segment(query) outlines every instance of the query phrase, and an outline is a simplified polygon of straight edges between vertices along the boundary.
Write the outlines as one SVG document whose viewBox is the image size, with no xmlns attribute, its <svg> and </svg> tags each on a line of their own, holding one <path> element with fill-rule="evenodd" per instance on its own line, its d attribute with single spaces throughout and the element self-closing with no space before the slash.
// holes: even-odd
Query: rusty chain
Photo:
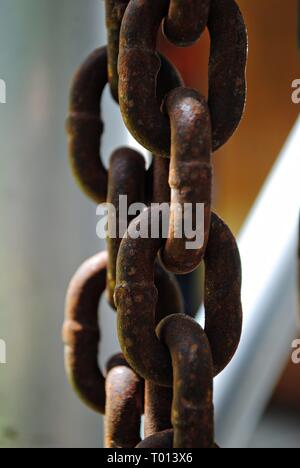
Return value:
<svg viewBox="0 0 300 468">
<path fill-rule="evenodd" d="M 73 277 L 67 294 L 63 332 L 66 370 L 70 383 L 82 401 L 95 411 L 105 415 L 105 447 L 113 448 L 217 448 L 214 437 L 213 379 L 226 368 L 237 350 L 242 328 L 241 283 L 241 264 L 237 244 L 228 226 L 212 210 L 212 153 L 225 144 L 240 122 L 244 109 L 246 93 L 245 71 L 247 52 L 247 36 L 242 14 L 234 0 L 105 0 L 108 46 L 94 51 L 78 70 L 72 85 L 67 129 L 69 137 L 69 158 L 73 172 L 83 191 L 97 203 L 108 203 L 116 207 L 117 217 L 109 214 L 107 249 L 85 262 Z M 197 91 L 186 87 L 174 66 L 156 50 L 156 37 L 161 26 L 168 41 L 178 46 L 187 46 L 196 42 L 207 27 L 211 38 L 211 52 L 209 66 L 209 95 L 207 99 Z M 108 82 L 115 101 L 119 102 L 125 124 L 136 139 L 153 154 L 153 165 L 146 171 L 144 159 L 139 153 L 128 148 L 120 148 L 112 154 L 107 172 L 99 154 L 103 125 L 101 117 L 101 96 Z M 186 274 L 196 269 L 202 261 L 205 266 L 204 301 L 205 311 L 205 328 L 186 315 L 181 293 L 174 274 Z M 105 291 L 109 303 L 117 312 L 118 334 L 122 352 L 110 359 L 103 373 L 98 362 L 100 334 L 98 311 L 101 296 Z M 203 205 L 203 243 L 195 249 L 187 249 L 187 243 L 194 240 L 183 231 L 181 212 L 187 204 L 192 208 L 187 215 L 192 226 L 197 226 L 197 205 Z M 145 203 L 148 207 L 138 216 L 117 222 L 119 211 L 119 198 L 126 194 L 130 203 Z M 163 236 L 163 202 L 170 208 L 168 237 Z M 158 226 L 157 236 L 134 236 L 143 226 L 152 234 L 153 225 Z M 140 437 L 141 414 L 145 414 L 144 441 Z M 175 235 L 178 229 L 182 231 L 180 239 Z"/>
<path fill-rule="evenodd" d="M 162 113 L 156 99 L 156 79 L 160 66 L 160 60 L 156 50 L 156 39 L 159 28 L 168 11 L 168 1 L 162 0 L 131 0 L 125 13 L 121 28 L 119 62 L 119 101 L 124 121 L 132 135 L 145 147 L 155 154 L 166 157 L 170 156 L 170 125 L 167 115 Z M 212 123 L 212 147 L 214 152 L 221 147 L 232 135 L 240 121 L 244 110 L 246 89 L 245 78 L 245 70 L 247 51 L 247 37 L 243 18 L 234 0 L 211 0 L 207 25 L 211 38 L 211 51 L 209 67 L 209 95 L 208 102 Z M 198 2 L 191 2 L 191 8 Z"/>
</svg>

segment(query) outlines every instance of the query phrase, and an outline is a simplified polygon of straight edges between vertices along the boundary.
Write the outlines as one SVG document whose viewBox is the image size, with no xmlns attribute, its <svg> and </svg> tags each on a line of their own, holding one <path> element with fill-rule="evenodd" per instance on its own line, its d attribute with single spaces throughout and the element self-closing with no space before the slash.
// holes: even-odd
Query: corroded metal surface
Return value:
<svg viewBox="0 0 300 468">
<path fill-rule="evenodd" d="M 122 241 L 119 252 L 117 267 L 117 283 L 115 293 L 115 302 L 117 306 L 118 318 L 118 334 L 122 350 L 127 360 L 137 373 L 146 380 L 151 380 L 159 385 L 172 387 L 172 369 L 170 356 L 166 348 L 158 339 L 155 333 L 155 313 L 158 296 L 157 290 L 154 284 L 154 265 L 158 252 L 164 243 L 162 239 L 142 238 L 132 239 L 129 234 Z M 151 228 L 151 214 L 156 217 L 162 214 L 157 210 L 147 209 L 131 223 L 130 228 L 140 229 L 142 225 Z"/>
<path fill-rule="evenodd" d="M 75 75 L 71 91 L 69 115 L 67 122 L 67 128 L 69 139 L 69 158 L 71 167 L 74 175 L 79 185 L 83 191 L 98 204 L 105 202 L 107 193 L 107 172 L 103 164 L 99 153 L 101 145 L 101 139 L 103 131 L 103 124 L 99 107 L 103 91 L 108 81 L 107 72 L 107 53 L 106 48 L 99 48 L 92 53 L 83 64 Z"/>
<path fill-rule="evenodd" d="M 154 329 L 155 325 L 155 309 L 157 301 L 157 291 L 154 285 L 154 264 L 157 254 L 164 245 L 163 239 L 131 239 L 129 230 L 127 237 L 123 239 L 119 253 L 117 268 L 117 285 L 115 295 L 115 299 L 118 310 L 118 328 L 119 338 L 123 352 L 133 369 L 146 380 L 151 380 L 159 385 L 172 386 L 172 367 L 169 354 L 156 337 Z M 210 237 L 205 256 L 206 271 L 205 292 L 206 331 L 212 348 L 215 370 L 215 375 L 224 369 L 233 356 L 239 343 L 242 325 L 241 288 L 241 264 L 236 242 L 230 230 L 217 216 L 213 214 Z M 152 217 L 160 217 L 161 213 L 155 209 L 148 209 L 131 223 L 130 229 L 138 229 L 142 226 L 148 225 L 150 230 Z"/>
<path fill-rule="evenodd" d="M 187 46 L 193 44 L 199 39 L 207 24 L 209 10 L 210 4 L 210 0 L 171 0 L 170 3 L 169 11 L 164 23 L 164 31 L 167 38 L 174 44 L 178 46 Z"/>
<path fill-rule="evenodd" d="M 153 185 L 152 190 L 153 190 L 151 202 L 154 203 L 169 203 L 171 198 L 171 190 L 168 182 L 170 169 L 170 161 L 166 159 L 158 157 L 159 156 L 154 156 L 153 165 Z"/>
<path fill-rule="evenodd" d="M 171 418 L 171 410 L 173 398 L 173 389 L 169 387 L 161 387 L 148 380 L 145 383 L 145 425 L 144 429 L 145 437 L 172 427 Z M 181 314 L 184 310 L 184 306 L 179 288 L 176 280 L 172 274 L 165 272 L 157 262 L 155 265 L 155 284 L 158 294 L 158 300 L 155 313 L 155 324 L 159 324 L 166 316 L 173 314 Z"/>
<path fill-rule="evenodd" d="M 63 329 L 63 338 L 65 345 L 65 366 L 67 375 L 70 383 L 81 400 L 92 409 L 100 413 L 104 414 L 105 410 L 105 379 L 98 365 L 98 350 L 100 337 L 100 333 L 98 321 L 98 307 L 101 296 L 105 289 L 106 279 L 106 271 L 108 259 L 107 252 L 101 252 L 84 263 L 75 274 L 70 284 L 67 294 L 65 312 L 65 321 Z"/>
<path fill-rule="evenodd" d="M 105 444 L 107 448 L 215 448 L 213 416 L 213 378 L 226 367 L 236 352 L 242 328 L 241 283 L 241 263 L 236 242 L 229 228 L 211 209 L 212 174 L 211 153 L 224 144 L 239 124 L 245 104 L 245 69 L 247 54 L 247 35 L 242 15 L 234 0 L 106 0 L 106 16 L 108 32 L 108 49 L 102 47 L 91 54 L 75 76 L 71 92 L 70 113 L 67 123 L 71 166 L 83 190 L 97 203 L 107 202 L 115 207 L 109 214 L 108 252 L 102 252 L 83 264 L 71 282 L 66 299 L 66 317 L 63 330 L 66 369 L 70 382 L 81 399 L 91 408 L 106 415 Z M 208 103 L 197 91 L 186 88 L 175 67 L 156 51 L 157 33 L 162 24 L 167 38 L 176 45 L 185 46 L 197 41 L 207 25 L 211 38 Z M 104 168 L 99 152 L 103 127 L 100 102 L 103 90 L 109 80 L 114 99 L 119 101 L 124 120 L 134 137 L 153 153 L 153 164 L 146 174 L 144 159 L 140 154 L 127 148 L 118 149 L 111 158 L 109 173 Z M 100 336 L 98 317 L 99 300 L 106 287 L 109 303 L 117 308 L 118 333 L 123 354 L 109 359 L 104 377 L 98 363 L 98 351 Z M 205 330 L 188 315 L 174 273 L 185 274 L 195 270 L 203 259 L 205 266 Z M 128 196 L 127 205 L 145 202 L 149 207 L 136 218 L 120 219 L 120 195 Z M 145 415 L 145 440 L 140 443 L 140 424 L 143 411 Z M 199 204 L 205 205 L 203 219 L 199 219 Z M 165 219 L 165 208 L 172 211 L 170 218 Z M 192 208 L 182 216 L 182 207 Z M 196 240 L 201 243 L 191 249 Z"/>
<path fill-rule="evenodd" d="M 121 24 L 126 8 L 130 0 L 105 0 L 106 16 L 106 24 L 108 40 L 108 77 L 111 91 L 112 95 L 116 102 L 118 102 L 118 66 L 119 44 L 119 39 Z"/>
<path fill-rule="evenodd" d="M 184 315 L 168 316 L 158 326 L 157 333 L 160 339 L 168 348 L 172 357 L 173 377 L 173 388 L 174 396 L 172 408 L 172 424 L 174 431 L 173 448 L 212 448 L 214 444 L 213 387 L 213 363 L 209 341 L 205 333 L 195 320 Z"/>
<path fill-rule="evenodd" d="M 169 430 L 162 431 L 152 435 L 143 440 L 140 444 L 138 444 L 136 448 L 141 449 L 153 449 L 151 448 L 160 449 L 169 449 L 173 448 L 173 437 L 174 433 L 173 430 L 169 429 Z"/>
<path fill-rule="evenodd" d="M 242 284 L 241 263 L 239 252 L 235 238 L 228 227 L 217 215 L 213 213 L 212 218 L 210 236 L 205 255 L 205 294 L 204 298 L 205 306 L 206 322 L 205 331 L 207 335 L 211 346 L 215 370 L 215 375 L 219 374 L 230 362 L 236 351 L 240 341 L 242 325 L 241 282 Z"/>
<path fill-rule="evenodd" d="M 74 176 L 83 192 L 98 204 L 105 202 L 107 197 L 108 175 L 101 158 L 101 142 L 104 126 L 101 115 L 101 100 L 104 89 L 108 82 L 108 75 L 107 48 L 103 47 L 95 50 L 85 61 L 74 76 L 70 96 L 69 114 L 66 125 L 68 134 L 69 156 L 70 165 Z M 182 84 L 182 80 L 177 70 L 166 58 L 160 55 L 161 67 L 158 77 L 158 92 L 155 101 L 159 107 L 165 95 L 172 89 Z"/>
<path fill-rule="evenodd" d="M 211 53 L 209 63 L 209 94 L 208 103 L 211 115 L 213 134 L 213 151 L 217 150 L 228 141 L 238 126 L 244 112 L 246 97 L 246 82 L 245 71 L 247 62 L 248 42 L 247 31 L 241 11 L 234 0 L 211 0 L 210 14 L 208 24 L 211 40 Z"/>
<path fill-rule="evenodd" d="M 171 159 L 169 181 L 171 189 L 171 209 L 168 239 L 162 253 L 162 260 L 167 269 L 177 274 L 186 274 L 196 269 L 203 258 L 209 235 L 211 204 L 212 180 L 211 151 L 211 127 L 209 111 L 205 99 L 194 90 L 182 87 L 170 92 L 167 98 L 165 106 L 171 122 Z M 195 243 L 195 237 L 188 238 L 186 231 L 189 224 L 191 232 L 197 229 L 197 233 L 201 238 L 200 247 L 189 248 L 189 244 Z M 204 204 L 204 219 L 199 219 L 202 213 L 200 204 Z M 186 210 L 189 204 L 191 211 Z"/>
<path fill-rule="evenodd" d="M 146 438 L 157 433 L 163 431 L 172 427 L 171 416 L 171 411 L 173 399 L 173 389 L 170 387 L 165 387 L 159 386 L 149 380 L 145 382 L 145 419 L 144 434 Z"/>
<path fill-rule="evenodd" d="M 174 431 L 171 429 L 163 431 L 162 431 L 146 438 L 135 447 L 138 449 L 173 449 L 173 445 Z M 213 449 L 219 449 L 219 448 L 216 443 L 212 448 Z"/>
<path fill-rule="evenodd" d="M 168 3 L 163 0 L 131 0 L 124 15 L 120 36 L 119 67 L 119 101 L 124 121 L 132 135 L 145 147 L 153 153 L 165 157 L 169 157 L 171 136 L 169 119 L 162 112 L 156 100 L 157 76 L 160 66 L 160 60 L 156 50 L 156 39 L 159 28 L 168 11 Z M 241 13 L 234 0 L 212 0 L 209 17 L 207 25 L 211 36 L 211 53 L 209 67 L 209 106 L 211 114 L 213 132 L 212 147 L 214 151 L 224 144 L 234 132 L 241 119 L 244 110 L 246 90 L 245 71 L 247 52 L 247 37 L 246 28 Z"/>
<path fill-rule="evenodd" d="M 144 202 L 145 158 L 137 152 L 128 148 L 121 148 L 113 153 L 110 162 L 109 172 L 108 193 L 107 202 L 114 207 L 114 210 L 109 209 L 108 220 L 108 230 L 109 234 L 107 239 L 108 257 L 107 282 L 107 298 L 111 306 L 115 307 L 113 295 L 114 295 L 116 276 L 116 262 L 120 244 L 123 236 L 130 222 L 135 216 L 127 216 L 127 210 L 122 213 L 120 211 L 120 196 L 126 196 L 128 207 L 135 203 Z"/>
<path fill-rule="evenodd" d="M 143 382 L 129 367 L 124 358 L 118 357 L 120 362 L 116 364 L 111 361 L 108 365 L 108 369 L 105 386 L 106 392 L 105 419 L 105 448 L 134 448 L 140 441 L 140 432 L 141 416 L 143 412 L 143 391 L 144 387 Z"/>
</svg>

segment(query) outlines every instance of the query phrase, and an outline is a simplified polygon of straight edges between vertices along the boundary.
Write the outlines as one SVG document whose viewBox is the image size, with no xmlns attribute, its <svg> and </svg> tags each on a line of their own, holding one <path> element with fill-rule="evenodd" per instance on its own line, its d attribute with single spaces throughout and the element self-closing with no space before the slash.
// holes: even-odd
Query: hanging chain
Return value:
<svg viewBox="0 0 300 468">
<path fill-rule="evenodd" d="M 246 95 L 245 71 L 247 55 L 247 30 L 235 0 L 105 0 L 108 47 L 98 49 L 90 55 L 75 76 L 71 91 L 70 112 L 67 123 L 71 167 L 83 191 L 98 204 L 106 202 L 116 207 L 116 217 L 109 213 L 108 224 L 107 252 L 101 252 L 83 264 L 72 279 L 66 299 L 66 316 L 63 332 L 66 369 L 69 380 L 82 401 L 95 411 L 105 415 L 105 447 L 110 448 L 215 448 L 213 398 L 213 379 L 226 368 L 237 350 L 242 328 L 241 283 L 241 264 L 237 244 L 229 228 L 211 209 L 213 173 L 212 168 L 212 153 L 225 144 L 235 131 L 243 114 Z M 195 43 L 207 27 L 211 37 L 211 53 L 209 63 L 209 93 L 208 100 L 197 91 L 186 87 L 174 66 L 156 50 L 157 35 L 161 25 L 168 40 L 179 47 Z M 103 125 L 99 108 L 103 91 L 108 82 L 115 100 L 119 103 L 125 124 L 134 137 L 153 154 L 153 164 L 147 172 L 142 155 L 128 148 L 120 148 L 111 156 L 109 170 L 105 169 L 99 154 Z M 123 354 L 115 356 L 108 362 L 104 376 L 98 364 L 98 351 L 100 336 L 98 313 L 99 302 L 104 291 L 111 306 L 117 310 L 119 340 Z M 186 274 L 196 269 L 202 261 L 205 266 L 204 301 L 205 311 L 205 329 L 184 313 L 183 299 L 174 274 Z M 192 207 L 186 216 L 193 227 L 198 225 L 198 205 L 203 206 L 203 240 L 197 248 L 187 248 L 188 244 L 196 240 L 183 231 L 181 214 L 186 206 Z M 129 204 L 143 203 L 148 206 L 139 216 L 119 219 L 119 196 L 127 196 Z M 171 208 L 166 239 L 163 233 L 163 203 Z M 136 236 L 144 228 L 153 235 L 153 226 L 159 226 L 156 236 Z M 141 417 L 145 414 L 144 441 L 140 440 Z"/>
</svg>

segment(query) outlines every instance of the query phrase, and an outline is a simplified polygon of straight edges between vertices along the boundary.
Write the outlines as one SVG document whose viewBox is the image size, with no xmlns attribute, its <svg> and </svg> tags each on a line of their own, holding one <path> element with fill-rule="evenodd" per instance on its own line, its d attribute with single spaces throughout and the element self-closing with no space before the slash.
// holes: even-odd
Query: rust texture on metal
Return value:
<svg viewBox="0 0 300 468">
<path fill-rule="evenodd" d="M 173 399 L 173 389 L 170 387 L 165 387 L 159 386 L 149 380 L 145 382 L 145 417 L 144 434 L 146 438 L 158 432 L 163 431 L 172 427 L 171 416 L 171 411 Z"/>
<path fill-rule="evenodd" d="M 213 387 L 213 364 L 210 346 L 207 336 L 199 324 L 193 319 L 185 315 L 176 315 L 165 318 L 158 326 L 157 333 L 160 339 L 168 348 L 172 357 L 173 377 L 173 391 L 174 395 L 172 409 L 172 424 L 174 431 L 173 448 L 212 448 L 214 444 Z"/>
<path fill-rule="evenodd" d="M 156 40 L 158 31 L 163 20 L 168 12 L 168 3 L 163 0 L 131 0 L 127 8 L 123 19 L 120 36 L 119 65 L 119 96 L 120 106 L 125 124 L 134 137 L 145 147 L 153 153 L 164 157 L 170 157 L 170 145 L 171 137 L 170 124 L 167 116 L 163 114 L 156 100 L 157 77 L 160 67 L 160 60 L 156 50 Z M 212 0 L 207 24 L 211 37 L 211 52 L 209 66 L 209 106 L 211 113 L 213 134 L 212 147 L 214 152 L 224 144 L 234 132 L 240 121 L 244 110 L 246 90 L 245 72 L 247 53 L 247 37 L 246 28 L 241 13 L 234 0 Z"/>
<path fill-rule="evenodd" d="M 244 112 L 246 97 L 246 78 L 245 73 L 247 61 L 248 47 L 248 40 L 247 31 L 242 13 L 234 0 L 211 0 L 210 14 L 208 24 L 211 40 L 211 54 L 209 62 L 209 92 L 208 103 L 211 115 L 213 133 L 212 137 L 213 141 L 213 151 L 217 150 L 226 143 L 233 134 L 240 122 Z"/>
<path fill-rule="evenodd" d="M 167 429 L 169 430 L 162 431 L 152 435 L 146 438 L 135 447 L 138 449 L 172 449 L 173 447 L 174 432 L 173 429 Z M 210 448 L 215 449 L 219 449 L 218 444 L 213 444 L 215 445 L 214 446 Z"/>
<path fill-rule="evenodd" d="M 98 413 L 105 414 L 105 448 L 186 448 L 218 448 L 214 441 L 213 378 L 225 369 L 235 354 L 240 340 L 242 327 L 241 282 L 241 262 L 236 241 L 228 226 L 211 209 L 212 187 L 212 154 L 228 140 L 238 126 L 244 110 L 246 92 L 245 71 L 247 55 L 247 33 L 241 12 L 234 0 L 105 0 L 108 46 L 94 51 L 77 72 L 72 85 L 67 126 L 71 167 L 83 191 L 97 203 L 108 203 L 108 252 L 101 252 L 85 262 L 74 275 L 67 293 L 63 331 L 66 373 L 71 384 L 83 402 Z M 207 26 L 211 39 L 208 100 L 194 89 L 186 88 L 176 67 L 156 51 L 157 35 L 161 25 L 166 36 L 173 44 L 184 47 L 197 41 Z M 101 117 L 101 97 L 108 82 L 115 101 L 119 102 L 125 124 L 136 139 L 154 155 L 150 170 L 146 171 L 144 157 L 133 149 L 121 148 L 114 152 L 107 172 L 101 159 L 101 140 L 104 127 Z M 117 329 L 122 352 L 109 359 L 104 376 L 98 361 L 100 334 L 98 310 L 101 297 L 104 290 L 111 306 L 117 309 Z M 203 262 L 205 269 L 204 295 L 205 329 L 190 317 L 175 275 L 189 275 Z M 121 196 L 126 197 L 126 219 L 121 218 Z M 144 413 L 145 441 L 140 441 L 141 417 Z M 134 204 L 140 214 L 132 216 L 127 211 Z"/>
<path fill-rule="evenodd" d="M 147 437 L 142 442 L 138 444 L 136 448 L 141 449 L 169 449 L 173 448 L 173 440 L 174 432 L 172 429 L 168 429 L 157 433 Z"/>
<path fill-rule="evenodd" d="M 208 337 L 212 351 L 215 370 L 215 375 L 219 374 L 230 362 L 236 351 L 240 341 L 242 326 L 241 286 L 242 280 L 240 255 L 236 241 L 228 226 L 213 212 L 212 217 L 210 235 L 205 255 L 205 297 L 204 295 L 206 323 L 205 326 L 205 331 Z"/>
<path fill-rule="evenodd" d="M 116 264 L 120 243 L 127 229 L 129 223 L 134 217 L 127 216 L 127 210 L 124 210 L 125 218 L 121 218 L 122 214 L 120 208 L 120 196 L 127 196 L 127 205 L 130 206 L 135 203 L 144 202 L 144 197 L 145 161 L 144 157 L 139 153 L 128 148 L 121 148 L 114 152 L 111 158 L 110 163 L 108 181 L 108 195 L 107 199 L 108 207 L 108 236 L 107 241 L 108 257 L 107 280 L 107 297 L 111 306 L 115 309 L 114 298 L 113 299 L 116 279 Z"/>
<path fill-rule="evenodd" d="M 119 38 L 121 25 L 124 14 L 127 6 L 130 0 L 105 0 L 106 19 L 106 23 L 108 42 L 108 78 L 112 95 L 116 102 L 118 102 L 118 66 L 119 44 Z"/>
<path fill-rule="evenodd" d="M 101 139 L 103 131 L 103 123 L 101 117 L 100 104 L 103 91 L 108 81 L 107 72 L 107 52 L 106 48 L 99 48 L 92 53 L 86 60 L 75 75 L 71 91 L 69 115 L 67 122 L 67 128 L 69 139 L 69 158 L 71 167 L 74 175 L 78 183 L 83 191 L 98 204 L 106 201 L 107 191 L 107 172 L 104 166 L 99 153 L 101 145 Z"/>
<path fill-rule="evenodd" d="M 171 192 L 170 187 L 168 181 L 169 177 L 170 165 L 170 160 L 158 157 L 159 156 L 154 156 L 153 165 L 153 181 L 151 203 L 169 203 L 171 198 Z"/>
<path fill-rule="evenodd" d="M 115 294 L 115 299 L 118 311 L 118 328 L 119 338 L 124 355 L 134 370 L 146 380 L 151 380 L 161 386 L 172 386 L 172 368 L 169 355 L 165 348 L 157 338 L 154 330 L 155 322 L 155 311 L 157 300 L 157 290 L 154 285 L 154 262 L 159 251 L 164 245 L 164 241 L 160 239 L 144 238 L 135 239 L 130 237 L 132 232 L 148 226 L 149 232 L 154 218 L 162 217 L 159 209 L 149 208 L 131 223 L 127 236 L 122 241 L 119 252 L 117 268 L 117 284 Z M 205 285 L 205 304 L 206 324 L 205 331 L 209 339 L 212 350 L 216 375 L 225 368 L 232 358 L 239 344 L 242 326 L 241 285 L 241 266 L 239 252 L 234 238 L 228 227 L 214 214 L 212 218 L 210 236 L 205 255 L 206 274 Z"/>
<path fill-rule="evenodd" d="M 98 319 L 98 307 L 101 296 L 105 289 L 106 281 L 106 271 L 108 260 L 107 252 L 101 252 L 85 262 L 78 270 L 71 281 L 67 294 L 65 312 L 65 322 L 63 328 L 63 338 L 65 345 L 65 367 L 69 382 L 82 401 L 92 409 L 104 415 L 105 407 L 105 379 L 98 365 L 98 350 L 100 338 L 100 333 Z"/>
<path fill-rule="evenodd" d="M 148 380 L 145 383 L 145 424 L 144 429 L 145 437 L 172 427 L 171 418 L 171 410 L 173 398 L 173 389 L 170 387 L 161 387 Z M 159 324 L 166 316 L 170 315 L 179 314 L 184 312 L 184 306 L 181 293 L 175 278 L 171 273 L 167 273 L 156 261 L 155 268 L 155 284 L 158 295 L 158 300 L 155 313 L 155 324 Z M 162 159 L 160 161 L 166 161 Z"/>
<path fill-rule="evenodd" d="M 70 165 L 74 176 L 83 192 L 98 204 L 105 202 L 107 197 L 108 174 L 101 157 L 101 140 L 104 129 L 104 125 L 101 116 L 101 100 L 104 89 L 108 82 L 107 61 L 107 47 L 97 49 L 90 54 L 76 73 L 73 80 L 70 96 L 69 114 L 66 124 L 68 135 L 69 157 Z M 164 57 L 160 55 L 161 67 L 158 77 L 157 105 L 160 106 L 165 95 L 172 89 L 182 84 L 182 79 L 174 66 Z"/>
<path fill-rule="evenodd" d="M 110 362 L 108 366 L 105 385 L 106 393 L 105 418 L 105 448 L 134 448 L 140 441 L 140 434 L 141 416 L 143 412 L 143 392 L 144 388 L 143 381 L 130 368 L 124 358 L 118 358 L 119 362 Z"/>
<path fill-rule="evenodd" d="M 158 297 L 157 289 L 154 284 L 154 265 L 158 252 L 164 246 L 164 241 L 160 238 L 132 238 L 129 231 L 120 244 L 117 266 L 117 283 L 115 291 L 115 302 L 117 306 L 118 318 L 117 323 L 119 339 L 124 356 L 135 371 L 146 380 L 151 380 L 158 385 L 172 387 L 172 368 L 170 356 L 166 348 L 158 339 L 155 333 L 155 313 Z M 161 218 L 161 212 L 157 209 L 148 208 L 130 224 L 129 230 L 139 230 L 143 227 L 149 230 L 151 229 L 152 217 Z"/>
<path fill-rule="evenodd" d="M 207 24 L 209 10 L 210 4 L 210 0 L 171 0 L 168 14 L 164 22 L 164 32 L 167 38 L 174 44 L 178 46 L 187 46 L 191 45 L 197 41 L 205 29 Z"/>
<path fill-rule="evenodd" d="M 182 87 L 170 92 L 166 100 L 165 106 L 171 122 L 171 159 L 169 181 L 171 189 L 171 203 L 169 233 L 167 241 L 162 253 L 162 260 L 167 269 L 177 274 L 184 274 L 189 273 L 196 269 L 202 261 L 208 239 L 210 223 L 212 183 L 211 148 L 211 129 L 210 116 L 206 101 L 194 90 Z M 188 248 L 188 244 L 195 243 L 195 238 L 191 237 L 191 233 L 195 231 L 197 225 L 198 236 L 203 230 L 203 239 L 198 239 L 199 247 Z M 202 221 L 202 204 L 204 208 L 204 218 Z M 187 235 L 187 225 L 189 225 L 189 239 Z"/>
</svg>

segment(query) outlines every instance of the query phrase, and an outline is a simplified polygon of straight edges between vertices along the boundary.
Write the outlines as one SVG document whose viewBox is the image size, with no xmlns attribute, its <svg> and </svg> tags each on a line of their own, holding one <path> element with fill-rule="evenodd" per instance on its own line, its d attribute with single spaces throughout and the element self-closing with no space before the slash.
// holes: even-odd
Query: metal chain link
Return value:
<svg viewBox="0 0 300 468">
<path fill-rule="evenodd" d="M 125 225 L 126 235 L 120 235 L 119 224 L 112 236 L 114 218 L 109 216 L 108 250 L 85 262 L 75 275 L 68 290 L 63 335 L 66 348 L 65 359 L 69 381 L 83 402 L 96 411 L 106 415 L 105 430 L 105 446 L 115 448 L 217 448 L 214 439 L 213 378 L 225 369 L 237 350 L 242 328 L 241 283 L 241 264 L 237 244 L 229 228 L 211 209 L 212 183 L 212 153 L 224 144 L 235 131 L 243 115 L 246 93 L 245 71 L 247 52 L 247 34 L 241 12 L 234 0 L 105 0 L 109 47 L 98 49 L 91 54 L 76 74 L 71 90 L 70 113 L 67 123 L 71 167 L 83 191 L 98 203 L 110 202 L 118 209 L 119 195 L 127 195 L 129 203 L 144 202 L 149 207 Z M 211 37 L 208 101 L 196 91 L 185 87 L 175 67 L 156 51 L 156 38 L 161 25 L 167 38 L 178 47 L 195 43 L 207 26 Z M 128 148 L 121 148 L 112 155 L 108 172 L 104 167 L 99 154 L 103 126 L 100 109 L 101 95 L 108 82 L 115 100 L 119 103 L 125 124 L 136 139 L 154 155 L 151 169 L 146 171 L 143 156 Z M 98 349 L 100 337 L 98 310 L 100 298 L 105 289 L 109 303 L 117 310 L 119 340 L 123 354 L 115 356 L 108 362 L 105 376 L 98 366 Z M 184 313 L 183 299 L 174 275 L 192 272 L 203 261 L 205 265 L 205 329 Z M 182 222 L 176 209 L 191 205 L 190 220 L 193 227 L 197 219 L 196 206 L 204 205 L 203 245 L 195 250 L 186 249 L 188 235 L 176 238 L 175 231 Z M 146 238 L 131 236 L 132 232 L 147 226 L 150 232 L 153 221 L 159 226 L 159 236 Z M 163 235 L 163 218 L 160 202 L 170 206 L 169 234 L 166 240 Z M 145 412 L 145 440 L 140 442 L 140 425 Z"/>
</svg>

